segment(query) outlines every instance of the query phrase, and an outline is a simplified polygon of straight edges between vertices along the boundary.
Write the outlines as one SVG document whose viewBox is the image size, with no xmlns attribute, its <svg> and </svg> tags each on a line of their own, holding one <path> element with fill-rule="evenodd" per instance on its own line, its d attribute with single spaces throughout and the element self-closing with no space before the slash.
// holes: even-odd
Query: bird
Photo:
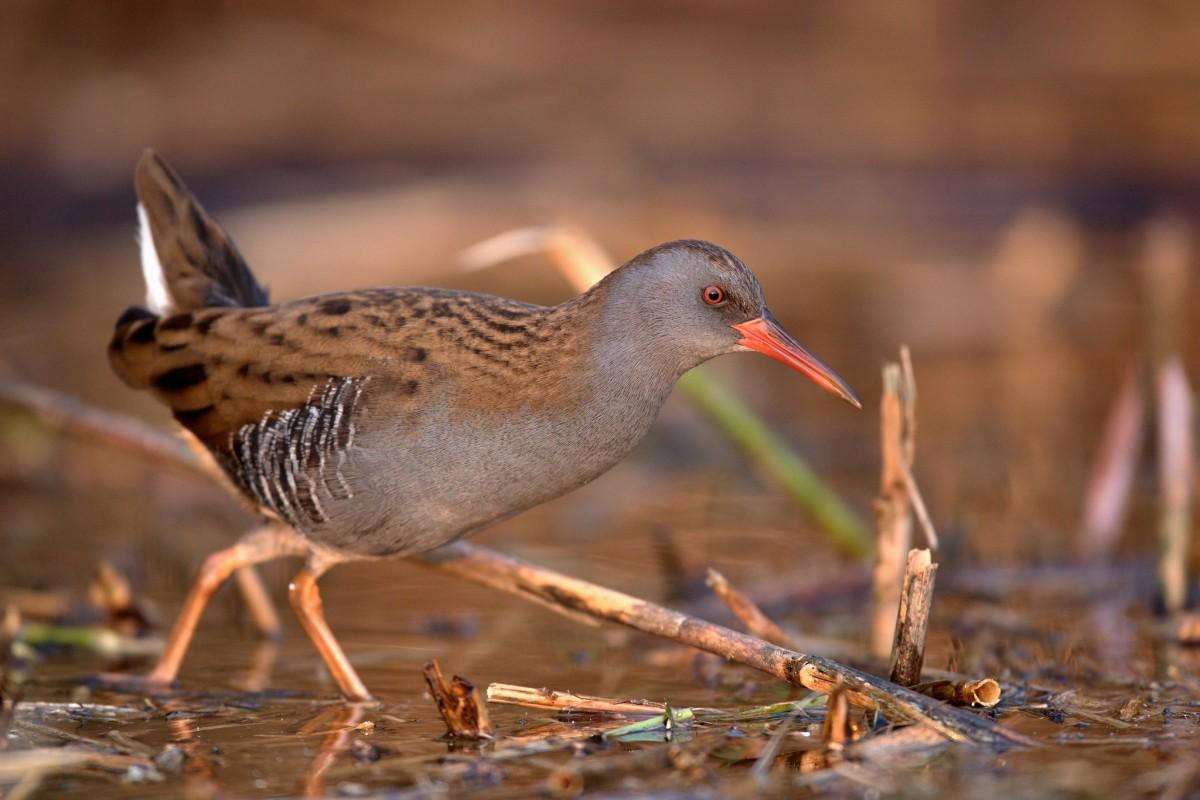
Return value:
<svg viewBox="0 0 1200 800">
<path fill-rule="evenodd" d="M 237 568 L 289 556 L 301 556 L 305 564 L 288 588 L 291 604 L 346 699 L 360 702 L 372 697 L 326 623 L 317 581 L 333 565 L 356 560 L 401 557 L 431 551 L 585 484 L 618 463 L 646 434 L 681 374 L 716 356 L 751 349 L 782 362 L 857 408 L 862 405 L 851 388 L 785 330 L 767 309 L 759 282 L 748 267 L 725 248 L 700 240 L 677 240 L 646 249 L 580 295 L 549 308 L 475 292 L 434 288 L 371 288 L 337 292 L 274 304 L 232 240 L 157 153 L 147 149 L 135 167 L 139 252 L 147 299 L 119 316 L 107 352 L 112 369 L 127 386 L 154 394 L 230 488 L 261 518 L 261 523 L 203 562 L 154 669 L 142 679 L 155 686 L 173 684 L 208 599 Z"/>
</svg>

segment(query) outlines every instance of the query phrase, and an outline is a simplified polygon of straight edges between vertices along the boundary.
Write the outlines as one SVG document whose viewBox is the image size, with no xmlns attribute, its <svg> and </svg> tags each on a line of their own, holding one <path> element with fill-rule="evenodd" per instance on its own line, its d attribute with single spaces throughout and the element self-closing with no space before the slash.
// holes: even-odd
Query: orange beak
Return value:
<svg viewBox="0 0 1200 800">
<path fill-rule="evenodd" d="M 731 326 L 744 337 L 738 342 L 741 346 L 761 353 L 777 360 L 804 374 L 822 388 L 840 397 L 857 408 L 863 407 L 860 400 L 851 388 L 831 369 L 825 365 L 791 336 L 764 307 L 762 317 Z"/>
</svg>

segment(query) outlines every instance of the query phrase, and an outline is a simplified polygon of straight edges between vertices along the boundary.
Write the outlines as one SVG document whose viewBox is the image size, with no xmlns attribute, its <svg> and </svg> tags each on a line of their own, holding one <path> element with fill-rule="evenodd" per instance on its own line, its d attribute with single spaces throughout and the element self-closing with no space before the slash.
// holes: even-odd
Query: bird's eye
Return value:
<svg viewBox="0 0 1200 800">
<path fill-rule="evenodd" d="M 702 297 L 705 303 L 712 306 L 718 306 L 724 304 L 727 298 L 725 290 L 719 286 L 715 285 L 709 285 L 702 291 Z"/>
</svg>

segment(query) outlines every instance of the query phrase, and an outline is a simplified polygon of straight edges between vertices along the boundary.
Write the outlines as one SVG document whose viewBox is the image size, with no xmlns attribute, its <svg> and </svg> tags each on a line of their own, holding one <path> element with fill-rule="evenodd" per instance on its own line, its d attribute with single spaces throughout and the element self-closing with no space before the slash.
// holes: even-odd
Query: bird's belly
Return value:
<svg viewBox="0 0 1200 800">
<path fill-rule="evenodd" d="M 566 414 L 559 416 L 524 411 L 500 416 L 427 415 L 417 427 L 403 422 L 362 435 L 348 461 L 353 483 L 361 488 L 346 505 L 339 522 L 308 533 L 311 538 L 331 547 L 361 555 L 405 555 L 429 550 L 574 489 L 603 473 L 628 453 L 653 421 L 654 413 L 644 420 L 624 418 L 620 426 L 609 426 L 606 421 Z"/>
</svg>

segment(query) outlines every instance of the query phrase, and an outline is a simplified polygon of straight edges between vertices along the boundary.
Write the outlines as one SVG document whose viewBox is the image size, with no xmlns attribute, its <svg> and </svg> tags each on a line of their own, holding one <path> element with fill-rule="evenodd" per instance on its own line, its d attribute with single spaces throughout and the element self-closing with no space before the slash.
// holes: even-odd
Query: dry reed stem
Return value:
<svg viewBox="0 0 1200 800">
<path fill-rule="evenodd" d="M 154 463 L 180 467 L 212 477 L 208 469 L 182 440 L 167 434 L 134 418 L 100 409 L 63 393 L 10 378 L 0 377 L 0 404 L 22 409 L 30 413 L 49 428 L 64 431 L 81 438 L 90 439 L 104 445 L 129 452 Z"/>
<path fill-rule="evenodd" d="M 937 565 L 932 563 L 930 551 L 926 549 L 913 549 L 908 554 L 896 624 L 896 631 L 889 672 L 891 681 L 903 686 L 912 686 L 920 682 L 928 623 L 932 600 Z"/>
<path fill-rule="evenodd" d="M 1076 552 L 1079 557 L 1088 560 L 1107 560 L 1113 553 L 1127 512 L 1145 428 L 1146 412 L 1140 365 L 1136 362 L 1126 369 L 1112 407 L 1108 415 L 1085 495 L 1082 525 L 1076 541 Z"/>
<path fill-rule="evenodd" d="M 494 738 L 486 706 L 471 682 L 457 675 L 447 682 L 437 661 L 433 660 L 425 665 L 423 672 L 427 685 L 451 737 L 472 739 Z"/>
<path fill-rule="evenodd" d="M 881 709 L 898 721 L 928 723 L 951 740 L 984 743 L 1000 747 L 1030 742 L 1024 737 L 977 716 L 941 704 L 930 698 L 827 658 L 798 653 L 764 641 L 616 591 L 535 566 L 488 549 L 459 542 L 421 556 L 417 561 L 451 575 L 527 598 L 548 602 L 706 651 L 771 674 L 794 685 L 825 693 L 841 682 L 848 691 L 851 702 L 868 709 Z"/>
<path fill-rule="evenodd" d="M 965 680 L 961 681 L 939 680 L 922 683 L 912 687 L 916 691 L 942 701 L 960 705 L 987 708 L 996 707 L 1002 696 L 1002 689 L 999 683 L 991 678 L 976 680 Z"/>
<path fill-rule="evenodd" d="M 500 683 L 492 683 L 487 687 L 486 696 L 488 703 L 508 704 L 570 712 L 583 712 L 599 714 L 654 716 L 663 714 L 667 708 L 665 704 L 645 700 L 635 701 L 625 701 L 555 690 Z"/>
<path fill-rule="evenodd" d="M 900 604 L 905 555 L 911 546 L 912 526 L 911 497 L 907 489 L 904 465 L 914 450 L 908 422 L 912 416 L 909 391 L 912 387 L 905 380 L 904 372 L 899 364 L 892 363 L 884 366 L 882 374 L 883 386 L 880 408 L 881 434 L 881 481 L 880 494 L 875 503 L 877 518 L 877 535 L 873 573 L 872 618 L 869 640 L 869 652 L 873 657 L 881 660 L 889 658 L 894 640 L 896 611 Z"/>
<path fill-rule="evenodd" d="M 943 705 L 932 699 L 827 658 L 799 653 L 615 591 L 534 566 L 500 553 L 460 542 L 417 558 L 415 562 L 472 582 L 521 597 L 559 611 L 574 619 L 607 620 L 725 657 L 813 691 L 828 692 L 841 680 L 850 693 L 849 700 L 868 709 L 881 708 L 897 720 L 928 724 L 951 741 L 984 743 L 996 747 L 1033 744 L 1028 738 L 969 713 Z M 139 421 L 131 420 L 137 436 L 170 441 L 178 459 L 192 458 L 186 447 L 175 446 L 174 439 Z"/>
<path fill-rule="evenodd" d="M 1164 605 L 1168 612 L 1178 612 L 1186 602 L 1186 564 L 1191 527 L 1194 468 L 1193 398 L 1179 353 L 1185 329 L 1186 299 L 1194 252 L 1191 228 L 1184 219 L 1164 214 L 1148 225 L 1140 267 L 1145 293 L 1145 309 L 1149 356 L 1157 397 L 1158 419 L 1158 464 L 1160 496 L 1159 519 L 1160 543 L 1159 581 Z"/>
<path fill-rule="evenodd" d="M 1187 566 L 1193 522 L 1193 490 L 1195 479 L 1195 449 L 1193 395 L 1180 357 L 1174 353 L 1161 364 L 1158 374 L 1159 412 L 1158 416 L 1160 496 L 1159 530 L 1161 542 L 1159 578 L 1164 605 L 1168 612 L 1174 613 L 1183 609 L 1187 600 Z"/>
</svg>

